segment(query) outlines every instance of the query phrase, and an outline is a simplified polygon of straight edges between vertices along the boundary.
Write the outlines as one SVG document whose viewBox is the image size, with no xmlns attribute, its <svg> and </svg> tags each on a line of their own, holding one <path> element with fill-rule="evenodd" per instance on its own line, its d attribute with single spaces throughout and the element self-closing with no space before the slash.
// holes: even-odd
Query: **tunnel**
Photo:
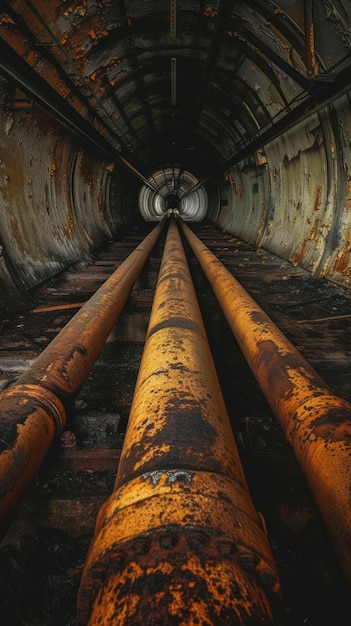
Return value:
<svg viewBox="0 0 351 626">
<path fill-rule="evenodd" d="M 84 256 L 129 223 L 162 218 L 172 196 L 179 197 L 184 219 L 207 221 L 307 269 L 315 277 L 324 276 L 348 289 L 349 283 L 349 139 L 348 60 L 350 39 L 348 3 L 344 2 L 293 2 L 151 3 L 46 2 L 3 2 L 1 19 L 1 97 L 2 101 L 1 280 L 3 295 L 26 291 Z"/>
<path fill-rule="evenodd" d="M 109 245 L 119 263 L 125 262 L 129 244 L 143 244 L 147 252 L 132 252 L 146 257 L 130 280 L 122 303 L 116 295 L 100 346 L 93 325 L 87 346 L 82 344 L 83 326 L 66 341 L 80 346 L 70 360 L 95 354 L 80 366 L 86 378 L 105 340 L 113 342 L 114 332 L 144 344 L 156 331 L 149 328 L 142 307 L 151 307 L 151 290 L 159 289 L 156 275 L 168 235 L 177 224 L 211 339 L 222 341 L 214 358 L 225 379 L 223 391 L 232 423 L 233 384 L 229 380 L 229 355 L 239 344 L 257 380 L 252 381 L 245 361 L 233 360 L 246 397 L 257 396 L 257 405 L 247 399 L 240 427 L 232 424 L 245 472 L 249 445 L 260 457 L 259 448 L 279 436 L 259 387 L 274 390 L 270 407 L 283 403 L 280 383 L 291 366 L 299 373 L 306 368 L 294 356 L 260 382 L 261 363 L 273 358 L 266 327 L 257 343 L 267 342 L 254 363 L 242 336 L 253 339 L 262 319 L 260 310 L 250 315 L 256 326 L 231 332 L 214 301 L 205 268 L 188 229 L 195 232 L 236 275 L 248 278 L 248 291 L 273 310 L 287 335 L 316 367 L 318 374 L 307 374 L 309 389 L 318 380 L 316 398 L 342 396 L 329 423 L 324 415 L 314 416 L 311 441 L 322 437 L 331 456 L 322 456 L 311 488 L 318 505 L 345 490 L 341 516 L 350 519 L 347 503 L 351 431 L 347 402 L 351 401 L 349 377 L 351 268 L 351 108 L 351 9 L 348 0 L 196 0 L 46 0 L 5 0 L 0 3 L 0 305 L 3 346 L 0 356 L 1 390 L 5 395 L 4 432 L 17 413 L 11 394 L 19 382 L 23 387 L 19 406 L 32 402 L 26 389 L 44 380 L 40 366 L 32 374 L 31 365 L 60 324 L 52 322 L 31 341 L 20 331 L 34 312 L 51 309 L 49 300 L 44 305 L 39 296 L 54 297 L 64 277 L 68 276 L 69 304 L 63 304 L 66 286 L 62 287 L 59 307 L 70 316 L 86 302 L 84 287 L 92 279 L 111 267 Z M 323 595 L 330 601 L 316 612 L 304 606 L 309 589 L 298 587 L 299 609 L 295 594 L 283 591 L 291 573 L 296 535 L 291 540 L 289 565 L 277 566 L 277 575 L 263 547 L 269 579 L 282 577 L 283 602 L 263 585 L 276 620 L 266 621 L 266 608 L 259 618 L 234 618 L 227 608 L 203 618 L 200 600 L 192 621 L 157 616 L 133 622 L 131 616 L 103 622 L 100 614 L 89 623 L 173 625 L 189 624 L 274 623 L 284 626 L 346 626 L 351 618 L 347 605 L 350 573 L 337 537 L 336 558 L 329 542 L 330 527 L 339 526 L 339 513 L 325 521 L 322 504 L 322 519 L 307 514 L 309 524 L 318 523 L 332 565 L 319 565 L 319 582 L 311 604 L 318 605 Z M 90 400 L 76 401 L 83 384 L 83 375 L 70 385 L 68 359 L 64 361 L 65 391 L 59 382 L 45 383 L 49 395 L 39 398 L 38 413 L 54 415 L 53 445 L 44 444 L 17 501 L 19 507 L 27 488 L 35 489 L 45 468 L 56 462 L 63 435 L 70 433 L 62 417 Z M 5 601 L 7 625 L 66 626 L 75 616 L 52 617 L 49 610 L 20 612 L 12 581 Z M 27 589 L 14 572 L 23 547 L 24 508 L 17 527 L 0 545 L 1 586 L 7 577 Z M 79 624 L 88 623 L 86 598 L 101 565 L 98 559 L 83 581 L 78 602 L 83 608 Z M 289 444 L 301 450 L 307 434 L 296 430 L 309 418 L 302 416 L 302 399 L 296 410 L 298 426 L 286 426 Z M 59 339 L 47 357 L 45 375 L 49 377 L 62 357 Z M 295 496 L 298 472 L 288 452 L 284 467 L 289 466 L 289 492 Z M 117 313 L 132 314 L 130 326 L 112 331 Z M 307 554 L 296 566 L 300 573 L 314 549 L 313 539 L 305 538 Z M 76 598 L 83 566 L 81 562 L 69 592 Z M 304 503 L 292 523 L 306 527 Z M 227 480 L 232 470 L 222 469 L 223 455 L 219 455 L 219 476 Z M 96 506 L 85 529 L 92 535 L 97 514 Z M 255 524 L 271 538 L 260 512 Z M 266 602 L 254 586 L 252 605 Z M 318 483 L 328 483 L 326 466 L 334 476 L 329 491 Z M 110 472 L 109 458 L 100 451 L 96 455 Z M 178 324 L 187 332 L 198 323 L 185 320 Z M 303 469 L 311 464 L 307 452 L 301 451 Z M 50 418 L 39 437 L 44 440 L 52 426 Z M 261 405 L 264 418 L 247 415 Z M 313 321 L 306 307 L 320 305 Z M 97 309 L 108 309 L 106 292 Z M 275 305 L 269 287 L 277 280 Z M 260 485 L 252 500 L 260 508 Z M 25 342 L 32 344 L 25 357 L 20 353 Z M 236 288 L 231 283 L 229 300 L 235 301 Z M 84 536 L 77 521 L 73 536 Z M 149 454 L 141 440 L 143 464 Z M 44 516 L 36 511 L 41 527 L 45 526 Z M 193 463 L 191 472 L 206 471 Z M 325 332 L 318 331 L 324 320 L 328 325 Z M 286 397 L 293 395 L 290 378 Z M 78 468 L 77 459 L 64 462 Z M 85 472 L 95 472 L 86 461 Z M 276 352 L 286 355 L 280 343 Z M 1 446 L 8 449 L 0 431 Z M 262 564 L 254 567 L 256 579 Z M 117 486 L 124 498 L 123 482 Z M 296 389 L 305 389 L 299 378 Z M 305 336 L 298 338 L 305 322 Z M 293 317 L 300 306 L 301 316 Z"/>
</svg>

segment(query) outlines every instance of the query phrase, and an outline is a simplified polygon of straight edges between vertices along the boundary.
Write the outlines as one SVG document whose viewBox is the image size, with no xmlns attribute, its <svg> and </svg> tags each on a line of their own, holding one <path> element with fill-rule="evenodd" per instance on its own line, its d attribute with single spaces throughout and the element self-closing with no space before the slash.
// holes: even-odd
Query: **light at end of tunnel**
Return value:
<svg viewBox="0 0 351 626">
<path fill-rule="evenodd" d="M 180 198 L 177 194 L 171 193 L 166 196 L 165 201 L 166 208 L 167 210 L 171 209 L 175 209 L 179 211 L 180 207 Z"/>
<path fill-rule="evenodd" d="M 158 194 L 145 185 L 141 189 L 139 196 L 139 210 L 142 216 L 145 221 L 157 221 L 162 219 L 171 210 L 177 211 L 182 217 L 183 221 L 194 221 L 198 222 L 205 219 L 208 209 L 208 199 L 206 189 L 202 185 L 191 193 L 191 189 L 195 187 L 198 182 L 197 178 L 189 172 L 176 167 L 167 167 L 153 172 L 150 178 L 158 189 Z"/>
</svg>

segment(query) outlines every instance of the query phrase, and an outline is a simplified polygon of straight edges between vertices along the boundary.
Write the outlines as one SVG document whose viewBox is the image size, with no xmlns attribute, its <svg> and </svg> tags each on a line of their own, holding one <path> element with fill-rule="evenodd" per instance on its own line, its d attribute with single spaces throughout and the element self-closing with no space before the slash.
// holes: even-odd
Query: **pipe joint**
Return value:
<svg viewBox="0 0 351 626">
<path fill-rule="evenodd" d="M 349 402 L 337 396 L 330 394 L 323 393 L 319 395 L 315 394 L 298 407 L 292 414 L 286 418 L 286 437 L 294 448 L 300 437 L 300 430 L 303 429 L 303 437 L 305 438 L 308 431 L 310 441 L 322 440 L 326 445 L 338 441 L 343 442 L 346 446 L 351 444 L 351 406 Z"/>
<path fill-rule="evenodd" d="M 104 623 L 119 624 L 143 624 L 146 616 L 156 607 L 158 623 L 174 623 L 171 616 L 177 616 L 180 623 L 195 623 L 195 618 L 201 623 L 237 623 L 245 617 L 240 623 L 259 623 L 272 624 L 270 610 L 266 598 L 267 591 L 279 596 L 279 585 L 275 571 L 271 564 L 246 547 L 236 544 L 232 537 L 206 526 L 167 524 L 112 545 L 92 564 L 81 588 L 78 615 L 78 625 L 98 624 L 101 615 Z M 125 602 L 125 592 L 132 587 L 136 590 L 147 583 L 147 593 L 134 595 L 135 602 Z M 242 590 L 251 595 L 251 601 L 245 594 Z M 256 610 L 258 622 L 254 620 Z M 253 596 L 257 603 L 252 603 Z"/>
<path fill-rule="evenodd" d="M 194 580 L 194 588 L 200 584 L 207 586 L 206 595 L 218 594 L 211 588 L 219 572 L 224 595 L 228 596 L 226 600 L 219 599 L 223 606 L 229 602 L 232 611 L 237 601 L 229 601 L 230 589 L 233 585 L 246 590 L 254 586 L 253 594 L 255 598 L 264 590 L 279 595 L 279 583 L 274 561 L 258 516 L 248 514 L 244 501 L 245 490 L 240 483 L 235 485 L 232 480 L 215 473 L 171 469 L 147 472 L 124 485 L 114 492 L 101 510 L 97 522 L 94 541 L 89 552 L 80 590 L 79 615 L 80 623 L 84 624 L 87 615 L 100 611 L 98 607 L 93 608 L 97 585 L 105 599 L 109 594 L 108 589 L 112 579 L 118 587 L 122 598 L 131 570 L 136 577 L 152 579 L 150 572 L 159 572 L 164 595 L 172 588 L 179 587 L 183 595 L 189 594 L 188 579 Z M 216 607 L 218 603 L 213 599 L 205 605 Z M 191 590 L 190 604 L 196 603 L 195 596 Z M 215 619 L 212 623 L 223 623 Z"/>
<path fill-rule="evenodd" d="M 7 433 L 11 432 L 14 436 L 14 429 L 16 426 L 18 431 L 25 426 L 26 421 L 35 419 L 39 420 L 41 415 L 46 422 L 52 422 L 54 433 L 59 435 L 64 427 L 66 420 L 66 413 L 63 405 L 59 398 L 49 390 L 41 385 L 29 384 L 18 384 L 6 389 L 0 394 L 1 408 L 0 435 L 5 447 L 9 447 L 11 442 L 7 440 Z"/>
<path fill-rule="evenodd" d="M 4 533 L 13 515 L 14 510 L 41 464 L 55 436 L 60 434 L 64 426 L 66 417 L 65 410 L 60 400 L 50 391 L 37 385 L 25 384 L 20 384 L 7 389 L 0 395 L 1 405 L 0 436 L 1 443 L 0 456 L 0 532 Z"/>
</svg>

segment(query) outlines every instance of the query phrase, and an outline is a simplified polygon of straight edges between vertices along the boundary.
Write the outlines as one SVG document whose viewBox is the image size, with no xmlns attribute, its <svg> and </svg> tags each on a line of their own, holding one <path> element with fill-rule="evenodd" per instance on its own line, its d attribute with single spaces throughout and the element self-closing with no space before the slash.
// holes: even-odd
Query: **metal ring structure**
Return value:
<svg viewBox="0 0 351 626">
<path fill-rule="evenodd" d="M 115 490 L 100 511 L 82 579 L 78 601 L 78 624 L 92 626 L 103 625 L 188 624 L 273 624 L 272 610 L 269 597 L 279 597 L 279 583 L 272 554 L 260 517 L 251 500 L 211 354 L 176 221 L 171 219 L 167 236 L 143 354 L 115 484 Z"/>
<path fill-rule="evenodd" d="M 301 468 L 331 537 L 341 565 L 347 577 L 351 583 L 351 519 L 350 496 L 351 472 L 351 404 L 334 395 L 326 383 L 224 266 L 191 230 L 188 226 L 182 223 L 182 229 L 211 286 L 252 371 L 262 391 L 279 422 Z"/>
<path fill-rule="evenodd" d="M 198 179 L 191 173 L 178 167 L 165 167 L 154 172 L 149 178 L 153 186 L 157 188 L 157 192 L 145 185 L 143 185 L 139 194 L 139 210 L 143 218 L 147 221 L 156 221 L 162 219 L 170 209 L 177 209 L 181 215 L 182 219 L 186 221 L 199 222 L 205 219 L 208 209 L 208 195 L 203 185 L 192 192 L 191 189 L 197 185 Z M 178 206 L 169 206 L 169 198 L 174 198 Z"/>
</svg>

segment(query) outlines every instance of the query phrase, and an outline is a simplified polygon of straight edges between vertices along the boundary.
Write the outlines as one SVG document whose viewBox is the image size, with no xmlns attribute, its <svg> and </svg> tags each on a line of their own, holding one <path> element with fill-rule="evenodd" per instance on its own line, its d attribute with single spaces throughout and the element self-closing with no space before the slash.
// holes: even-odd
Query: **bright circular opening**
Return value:
<svg viewBox="0 0 351 626">
<path fill-rule="evenodd" d="M 195 176 L 186 170 L 182 170 L 178 167 L 167 167 L 156 171 L 148 178 L 153 188 L 143 185 L 139 195 L 139 209 L 141 214 L 146 221 L 154 221 L 161 220 L 168 211 L 175 210 L 179 212 L 185 221 L 201 221 L 205 218 L 208 208 L 208 200 L 207 193 L 204 187 L 200 187 L 191 192 L 196 186 L 199 181 Z"/>
</svg>

